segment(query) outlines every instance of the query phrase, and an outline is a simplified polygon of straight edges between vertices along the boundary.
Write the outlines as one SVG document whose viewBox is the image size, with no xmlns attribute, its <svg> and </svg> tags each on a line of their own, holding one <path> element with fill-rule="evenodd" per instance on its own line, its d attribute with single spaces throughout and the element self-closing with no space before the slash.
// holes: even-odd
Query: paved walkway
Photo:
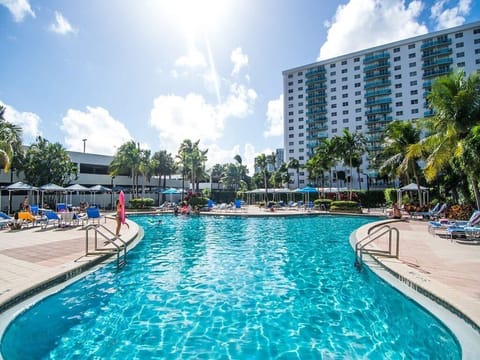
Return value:
<svg viewBox="0 0 480 360">
<path fill-rule="evenodd" d="M 443 238 L 429 234 L 427 230 L 427 222 L 410 219 L 408 222 L 402 221 L 394 224 L 400 231 L 400 259 L 379 258 L 382 263 L 403 278 L 426 289 L 439 299 L 464 313 L 480 329 L 480 263 L 480 246 L 459 244 Z M 85 256 L 85 231 L 79 227 L 42 230 L 37 227 L 17 231 L 9 230 L 0 230 L 0 313 L 14 303 L 16 299 L 31 295 L 32 291 L 40 284 L 45 284 L 60 274 L 65 278 L 72 277 L 88 264 L 99 260 L 99 255 Z M 223 215 L 235 215 L 242 214 L 255 216 L 264 215 L 304 215 L 316 213 L 299 210 L 283 210 L 272 212 L 253 206 L 249 206 L 243 209 L 216 212 Z M 132 240 L 140 230 L 135 223 L 130 222 L 130 228 L 122 228 L 122 240 Z M 359 229 L 356 234 L 357 238 L 362 238 L 367 232 L 370 225 Z M 106 220 L 106 227 L 113 231 L 115 223 L 113 218 Z"/>
</svg>

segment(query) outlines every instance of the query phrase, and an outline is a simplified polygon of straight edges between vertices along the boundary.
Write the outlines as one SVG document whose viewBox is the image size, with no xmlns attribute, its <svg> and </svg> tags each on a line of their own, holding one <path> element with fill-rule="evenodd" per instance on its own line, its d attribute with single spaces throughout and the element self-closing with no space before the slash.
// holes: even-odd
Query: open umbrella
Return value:
<svg viewBox="0 0 480 360">
<path fill-rule="evenodd" d="M 43 205 L 44 201 L 44 194 L 49 192 L 54 193 L 61 193 L 65 192 L 65 188 L 56 184 L 50 183 L 48 184 L 42 185 L 39 189 L 41 192 L 42 197 L 41 200 L 41 205 Z"/>
<path fill-rule="evenodd" d="M 109 188 L 102 185 L 96 185 L 89 188 L 89 191 L 93 193 L 93 203 L 95 203 L 95 194 L 98 193 L 102 193 L 109 192 L 113 191 Z"/>
<path fill-rule="evenodd" d="M 9 193 L 9 207 L 8 212 L 11 213 L 11 193 L 17 191 L 31 191 L 38 190 L 38 188 L 22 182 L 17 182 L 15 183 L 10 185 L 5 188 Z"/>
<path fill-rule="evenodd" d="M 162 190 L 162 194 L 169 194 L 170 196 L 170 202 L 172 202 L 172 198 L 173 194 L 180 194 L 180 191 L 174 188 L 171 188 L 167 189 L 163 191 Z"/>
<path fill-rule="evenodd" d="M 297 192 L 303 193 L 306 199 L 305 201 L 308 205 L 309 199 L 309 194 L 312 193 L 318 193 L 318 190 L 315 188 L 308 186 L 306 186 L 306 187 L 295 190 Z"/>
<path fill-rule="evenodd" d="M 70 203 L 72 203 L 72 195 L 75 191 L 76 192 L 78 196 L 78 193 L 83 192 L 84 194 L 90 190 L 86 187 L 80 184 L 73 184 L 65 188 L 68 193 L 69 191 L 70 195 Z M 85 194 L 84 197 L 83 201 L 85 201 Z"/>
</svg>

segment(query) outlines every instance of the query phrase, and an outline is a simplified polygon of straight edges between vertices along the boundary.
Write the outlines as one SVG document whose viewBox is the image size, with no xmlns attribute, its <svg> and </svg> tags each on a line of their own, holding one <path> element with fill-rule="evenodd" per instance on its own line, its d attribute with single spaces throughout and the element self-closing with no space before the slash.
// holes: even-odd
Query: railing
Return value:
<svg viewBox="0 0 480 360">
<path fill-rule="evenodd" d="M 379 227 L 371 229 L 372 231 L 366 236 L 355 244 L 355 265 L 359 271 L 362 267 L 363 261 L 363 254 L 367 254 L 380 255 L 387 257 L 393 257 L 398 259 L 399 253 L 399 230 L 396 228 L 389 225 L 384 225 Z M 367 246 L 376 240 L 385 236 L 388 235 L 388 250 L 374 249 L 367 249 L 366 246 Z M 395 241 L 395 249 L 393 249 L 393 244 Z"/>
<path fill-rule="evenodd" d="M 117 256 L 117 270 L 124 267 L 126 263 L 127 245 L 124 241 L 117 236 L 110 230 L 103 225 L 97 224 L 90 224 L 85 227 L 86 234 L 85 241 L 85 255 L 112 254 L 110 253 L 115 252 Z M 105 244 L 112 244 L 114 248 L 108 248 L 102 247 L 101 249 L 98 245 L 98 234 L 105 240 Z M 93 251 L 89 251 L 89 234 L 92 229 L 94 232 L 94 247 Z M 119 245 L 116 241 L 120 241 Z"/>
</svg>

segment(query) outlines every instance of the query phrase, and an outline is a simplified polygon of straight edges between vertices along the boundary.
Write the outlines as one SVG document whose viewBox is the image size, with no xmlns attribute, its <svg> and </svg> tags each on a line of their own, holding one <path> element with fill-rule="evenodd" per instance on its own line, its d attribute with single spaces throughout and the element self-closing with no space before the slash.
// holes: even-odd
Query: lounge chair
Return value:
<svg viewBox="0 0 480 360">
<path fill-rule="evenodd" d="M 101 215 L 99 209 L 96 207 L 90 207 L 86 209 L 87 218 L 87 222 L 89 222 L 91 219 L 94 224 L 96 220 L 100 225 L 100 219 L 103 218 L 105 223 L 106 221 L 106 217 L 103 215 Z"/>
<path fill-rule="evenodd" d="M 57 213 L 51 210 L 46 210 L 48 211 L 44 211 L 44 215 L 40 222 L 42 222 L 42 229 L 47 229 L 48 225 L 55 225 L 60 226 L 61 219 L 60 218 Z"/>
<path fill-rule="evenodd" d="M 34 226 L 37 220 L 37 218 L 27 211 L 22 211 L 24 212 L 18 212 L 17 217 L 17 223 L 20 224 L 20 227 L 24 227 L 23 226 L 27 227 L 31 225 L 32 226 Z"/>
<path fill-rule="evenodd" d="M 438 219 L 445 215 L 445 213 L 447 209 L 447 204 L 445 203 L 441 205 L 439 209 L 431 214 L 430 217 L 435 220 L 436 219 Z"/>
<path fill-rule="evenodd" d="M 3 212 L 0 212 L 0 228 L 6 227 L 16 222 L 14 218 L 9 216 Z"/>
<path fill-rule="evenodd" d="M 476 209 L 473 213 L 468 221 L 469 222 L 457 222 L 451 226 L 447 227 L 447 233 L 449 234 L 451 241 L 455 237 L 463 237 L 467 238 L 473 236 L 474 236 L 480 232 L 480 227 L 476 226 L 480 224 L 480 211 Z"/>
<path fill-rule="evenodd" d="M 68 209 L 66 204 L 64 203 L 57 203 L 56 206 L 56 211 L 59 212 L 67 212 Z"/>
<path fill-rule="evenodd" d="M 441 206 L 439 201 L 434 207 L 428 211 L 420 211 L 411 213 L 411 216 L 414 217 L 421 217 L 424 219 L 429 219 L 433 216 L 439 211 Z"/>
</svg>

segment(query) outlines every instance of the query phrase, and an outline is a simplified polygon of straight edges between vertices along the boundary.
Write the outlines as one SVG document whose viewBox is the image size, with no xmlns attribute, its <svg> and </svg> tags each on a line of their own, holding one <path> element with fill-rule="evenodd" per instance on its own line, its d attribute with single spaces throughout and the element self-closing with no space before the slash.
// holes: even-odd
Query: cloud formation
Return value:
<svg viewBox="0 0 480 360">
<path fill-rule="evenodd" d="M 56 11 L 55 14 L 55 22 L 50 25 L 49 30 L 58 34 L 65 35 L 69 33 L 76 33 L 76 31 L 71 25 L 68 21 L 61 13 Z"/>
<path fill-rule="evenodd" d="M 283 136 L 283 94 L 281 94 L 278 99 L 268 101 L 268 104 L 266 116 L 267 116 L 266 125 L 267 128 L 264 132 L 264 137 Z"/>
<path fill-rule="evenodd" d="M 448 0 L 441 0 L 437 1 L 431 9 L 431 14 L 430 18 L 434 19 L 437 23 L 436 30 L 439 30 L 453 27 L 461 25 L 465 22 L 465 16 L 470 12 L 471 4 L 471 0 L 459 0 L 457 4 L 452 7 L 448 8 L 448 4 L 452 2 Z"/>
<path fill-rule="evenodd" d="M 16 125 L 20 126 L 22 129 L 22 140 L 23 144 L 28 145 L 34 142 L 35 138 L 38 136 L 42 136 L 42 132 L 40 130 L 41 118 L 37 114 L 29 112 L 22 112 L 18 111 L 10 105 L 7 105 L 0 101 L 0 105 L 6 106 L 6 108 L 4 116 L 5 120 Z"/>
<path fill-rule="evenodd" d="M 231 162 L 233 157 L 238 153 L 238 149 L 235 145 L 232 149 L 222 150 L 215 144 L 223 135 L 226 121 L 233 121 L 244 118 L 252 113 L 257 97 L 256 91 L 245 84 L 235 81 L 231 78 L 224 78 L 219 82 L 212 80 L 212 66 L 200 61 L 192 61 L 196 59 L 207 59 L 211 56 L 205 56 L 199 52 L 193 56 L 179 57 L 175 63 L 176 68 L 187 68 L 192 70 L 191 75 L 204 77 L 204 88 L 196 92 L 192 91 L 184 96 L 174 94 L 160 95 L 154 99 L 149 121 L 150 126 L 158 132 L 160 147 L 174 154 L 178 151 L 178 147 L 184 139 L 196 140 L 201 138 L 201 146 L 210 149 L 208 157 L 210 165 L 216 159 L 220 160 L 221 155 L 228 157 L 223 162 Z M 238 71 L 248 63 L 248 56 L 243 53 L 240 47 L 231 52 L 231 58 L 234 68 Z M 206 89 L 212 93 L 217 93 L 214 85 L 221 84 L 224 88 L 224 101 L 214 103 L 199 93 Z M 214 60 L 208 60 L 209 64 Z"/>
<path fill-rule="evenodd" d="M 234 66 L 231 75 L 234 76 L 238 74 L 242 68 L 248 65 L 248 57 L 245 53 L 244 55 L 242 49 L 243 48 L 239 47 L 232 51 L 230 58 Z"/>
<path fill-rule="evenodd" d="M 113 155 L 118 147 L 124 143 L 131 140 L 132 136 L 122 122 L 113 118 L 106 109 L 99 107 L 92 107 L 88 106 L 85 112 L 73 109 L 69 109 L 66 115 L 62 120 L 61 130 L 65 133 L 65 145 L 67 150 L 78 151 L 83 151 L 83 139 L 87 139 L 86 144 L 86 151 L 90 153 Z"/>
<path fill-rule="evenodd" d="M 328 29 L 326 41 L 320 49 L 318 60 L 326 59 L 375 46 L 415 36 L 427 33 L 428 29 L 424 24 L 418 23 L 418 18 L 423 8 L 423 3 L 419 0 L 412 0 L 407 7 L 404 0 L 350 0 L 347 4 L 339 6 L 332 20 L 325 25 Z"/>
<path fill-rule="evenodd" d="M 35 14 L 32 10 L 28 0 L 0 0 L 0 4 L 8 8 L 14 18 L 14 22 L 22 22 L 25 16 L 29 15 L 35 18 Z"/>
</svg>

